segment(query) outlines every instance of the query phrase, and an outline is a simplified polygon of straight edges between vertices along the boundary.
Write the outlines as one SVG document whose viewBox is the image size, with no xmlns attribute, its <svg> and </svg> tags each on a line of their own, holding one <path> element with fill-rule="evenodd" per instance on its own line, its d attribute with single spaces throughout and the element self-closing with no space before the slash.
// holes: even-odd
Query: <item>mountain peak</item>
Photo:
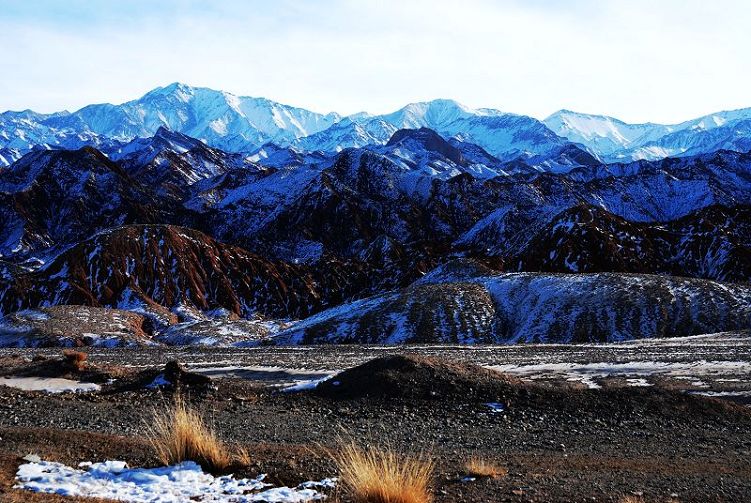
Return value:
<svg viewBox="0 0 751 503">
<path fill-rule="evenodd" d="M 160 125 L 154 135 L 156 137 L 169 137 L 172 132 L 169 128 L 163 125 L 161 127 Z"/>
<path fill-rule="evenodd" d="M 152 139 L 155 140 L 159 139 L 169 141 L 177 141 L 193 143 L 203 143 L 197 139 L 184 134 L 178 131 L 176 131 L 165 125 L 160 125 L 156 131 Z"/>
<path fill-rule="evenodd" d="M 447 142 L 444 138 L 430 128 L 423 127 L 418 129 L 401 129 L 396 131 L 387 142 L 386 146 L 392 146 L 409 142 L 417 143 L 418 145 L 426 150 L 438 153 L 449 159 L 457 164 L 463 164 L 464 160 L 461 151 Z"/>
<path fill-rule="evenodd" d="M 471 115 L 473 111 L 453 100 L 445 99 L 437 99 L 431 101 L 410 103 L 399 110 L 393 113 L 383 116 L 384 120 L 400 128 L 404 128 L 413 129 L 425 126 L 435 129 L 450 123 L 458 119 L 467 117 Z"/>
<path fill-rule="evenodd" d="M 386 144 L 388 146 L 394 145 L 410 139 L 418 140 L 422 142 L 427 141 L 446 141 L 440 135 L 430 128 L 424 127 L 411 129 L 408 128 L 397 130 L 391 137 Z"/>
<path fill-rule="evenodd" d="M 544 118 L 543 122 L 550 120 L 558 118 L 564 118 L 569 117 L 585 119 L 608 121 L 612 121 L 620 123 L 624 123 L 618 119 L 614 118 L 610 116 L 599 114 L 592 114 L 574 111 L 569 109 L 564 108 L 557 111 L 553 113 L 545 119 Z"/>
<path fill-rule="evenodd" d="M 141 99 L 144 99 L 150 97 L 159 97 L 176 96 L 182 101 L 187 101 L 194 95 L 197 88 L 178 82 L 174 82 L 164 87 L 158 87 L 145 94 Z"/>
<path fill-rule="evenodd" d="M 400 110 L 423 114 L 443 112 L 451 112 L 465 114 L 473 113 L 471 109 L 452 99 L 440 98 L 433 100 L 409 103 Z"/>
</svg>

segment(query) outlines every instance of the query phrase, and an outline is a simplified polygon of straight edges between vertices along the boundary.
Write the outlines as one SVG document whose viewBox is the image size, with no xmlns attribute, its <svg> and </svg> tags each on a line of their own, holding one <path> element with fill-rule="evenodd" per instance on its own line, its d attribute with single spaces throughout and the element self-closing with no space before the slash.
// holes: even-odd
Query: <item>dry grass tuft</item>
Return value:
<svg viewBox="0 0 751 503">
<path fill-rule="evenodd" d="M 77 371 L 81 371 L 84 370 L 88 356 L 87 353 L 82 352 L 73 350 L 64 350 L 63 355 L 65 362 L 69 367 Z"/>
<path fill-rule="evenodd" d="M 361 448 L 353 442 L 341 448 L 333 457 L 339 471 L 341 487 L 354 503 L 431 503 L 433 499 L 430 489 L 434 468 L 434 462 L 424 456 L 414 457 L 404 457 L 389 449 L 380 449 L 375 447 Z"/>
<path fill-rule="evenodd" d="M 243 467 L 248 467 L 253 463 L 253 459 L 249 451 L 246 447 L 239 447 L 235 449 L 234 457 L 234 461 L 238 464 Z"/>
<path fill-rule="evenodd" d="M 164 465 L 172 465 L 189 460 L 197 463 L 206 470 L 212 473 L 220 473 L 226 470 L 232 463 L 232 457 L 224 443 L 219 439 L 214 430 L 207 425 L 200 413 L 188 406 L 183 399 L 178 397 L 171 409 L 154 414 L 153 424 L 149 426 L 148 439 L 158 458 Z"/>
<path fill-rule="evenodd" d="M 508 474 L 508 470 L 504 467 L 497 465 L 490 461 L 480 458 L 472 458 L 464 464 L 464 469 L 467 475 L 476 478 L 500 478 L 504 477 Z"/>
<path fill-rule="evenodd" d="M 647 503 L 647 500 L 643 496 L 637 495 L 627 495 L 622 497 L 619 501 L 619 503 Z M 680 501 L 675 497 L 672 496 L 660 501 L 664 501 L 666 503 L 680 503 Z"/>
</svg>

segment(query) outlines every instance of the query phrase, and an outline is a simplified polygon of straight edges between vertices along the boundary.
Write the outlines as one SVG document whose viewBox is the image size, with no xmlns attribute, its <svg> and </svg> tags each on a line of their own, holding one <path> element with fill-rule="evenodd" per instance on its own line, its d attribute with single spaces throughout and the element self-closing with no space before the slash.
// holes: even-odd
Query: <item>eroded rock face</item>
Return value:
<svg viewBox="0 0 751 503">
<path fill-rule="evenodd" d="M 31 153 L 0 173 L 0 237 L 0 253 L 7 255 L 21 252 L 43 250 L 73 243 L 89 238 L 96 232 L 109 227 L 131 223 L 175 222 L 178 208 L 174 200 L 157 196 L 151 188 L 133 177 L 119 164 L 112 161 L 96 149 L 86 147 L 76 151 L 40 151 Z"/>
<path fill-rule="evenodd" d="M 321 305 L 321 294 L 311 276 L 301 268 L 279 262 L 272 262 L 242 249 L 220 243 L 200 232 L 173 226 L 158 225 L 154 226 L 124 226 L 102 233 L 68 250 L 42 270 L 16 277 L 2 295 L 4 310 L 23 309 L 46 304 L 77 304 L 135 309 L 192 307 L 201 311 L 222 308 L 239 315 L 246 315 L 257 311 L 274 317 L 304 316 Z"/>
<path fill-rule="evenodd" d="M 751 328 L 751 286 L 738 284 L 729 285 L 707 280 L 647 275 L 607 273 L 595 274 L 575 274 L 514 273 L 485 275 L 482 268 L 450 264 L 436 270 L 406 289 L 349 303 L 320 313 L 280 333 L 275 339 L 280 343 L 393 343 L 431 342 L 476 343 L 540 342 L 597 342 L 662 337 L 675 337 Z"/>
<path fill-rule="evenodd" d="M 566 272 L 630 272 L 667 274 L 715 279 L 721 281 L 736 281 L 751 278 L 751 206 L 726 207 L 712 206 L 692 213 L 678 220 L 656 223 L 631 222 L 598 208 L 590 206 L 579 206 L 558 215 L 547 225 L 515 256 L 507 259 L 509 268 L 525 271 Z"/>
<path fill-rule="evenodd" d="M 6 316 L 0 320 L 0 347 L 81 347 L 85 346 L 108 347 L 122 347 L 152 345 L 158 344 L 153 340 L 153 325 L 147 317 L 137 313 L 114 309 L 74 305 L 61 305 L 20 311 Z"/>
</svg>

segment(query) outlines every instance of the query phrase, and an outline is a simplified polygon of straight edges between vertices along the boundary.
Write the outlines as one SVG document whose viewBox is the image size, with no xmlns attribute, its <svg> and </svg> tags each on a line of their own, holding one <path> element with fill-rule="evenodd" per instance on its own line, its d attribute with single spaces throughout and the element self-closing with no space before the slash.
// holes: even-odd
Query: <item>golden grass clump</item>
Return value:
<svg viewBox="0 0 751 503">
<path fill-rule="evenodd" d="M 249 450 L 245 447 L 239 447 L 235 449 L 234 458 L 235 462 L 239 464 L 242 467 L 249 467 L 253 463 L 253 459 L 251 455 Z"/>
<path fill-rule="evenodd" d="M 71 368 L 77 371 L 81 371 L 84 370 L 88 356 L 87 353 L 82 352 L 68 349 L 63 351 L 63 356 L 66 364 Z"/>
<path fill-rule="evenodd" d="M 470 459 L 465 463 L 464 468 L 465 471 L 468 476 L 476 478 L 500 478 L 504 477 L 508 474 L 508 470 L 505 468 L 485 459 L 475 457 Z"/>
<path fill-rule="evenodd" d="M 637 495 L 627 495 L 622 497 L 619 501 L 619 503 L 647 503 L 647 500 L 643 496 Z M 674 496 L 670 496 L 669 498 L 662 500 L 666 503 L 680 503 L 678 499 Z"/>
<path fill-rule="evenodd" d="M 434 469 L 434 462 L 424 456 L 401 456 L 391 449 L 380 449 L 375 447 L 363 448 L 352 442 L 342 448 L 333 456 L 340 475 L 340 486 L 355 503 L 432 503 L 431 485 Z"/>
<path fill-rule="evenodd" d="M 643 497 L 642 496 L 628 495 L 621 498 L 620 503 L 646 503 Z"/>
<path fill-rule="evenodd" d="M 148 438 L 158 458 L 164 465 L 171 465 L 190 460 L 195 462 L 210 473 L 220 473 L 226 470 L 232 463 L 233 459 L 226 446 L 218 437 L 213 429 L 207 425 L 200 413 L 189 406 L 180 398 L 176 398 L 172 408 L 162 412 L 155 412 L 153 422 L 149 427 Z"/>
</svg>

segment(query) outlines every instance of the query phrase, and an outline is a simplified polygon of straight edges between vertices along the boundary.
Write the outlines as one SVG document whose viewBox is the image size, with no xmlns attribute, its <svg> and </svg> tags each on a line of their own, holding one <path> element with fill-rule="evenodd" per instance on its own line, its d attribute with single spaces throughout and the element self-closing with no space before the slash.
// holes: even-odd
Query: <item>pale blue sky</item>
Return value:
<svg viewBox="0 0 751 503">
<path fill-rule="evenodd" d="M 177 81 L 229 91 L 240 95 L 261 96 L 323 112 L 389 112 L 409 102 L 440 97 L 452 98 L 473 107 L 490 107 L 542 118 L 560 108 L 613 115 L 628 121 L 676 122 L 719 110 L 751 106 L 751 4 L 745 0 L 523 0 L 239 1 L 137 0 L 122 1 L 0 0 L 3 76 L 0 80 L 0 110 L 30 108 L 44 112 L 78 108 L 93 101 L 117 103 L 138 97 L 151 88 Z"/>
</svg>

